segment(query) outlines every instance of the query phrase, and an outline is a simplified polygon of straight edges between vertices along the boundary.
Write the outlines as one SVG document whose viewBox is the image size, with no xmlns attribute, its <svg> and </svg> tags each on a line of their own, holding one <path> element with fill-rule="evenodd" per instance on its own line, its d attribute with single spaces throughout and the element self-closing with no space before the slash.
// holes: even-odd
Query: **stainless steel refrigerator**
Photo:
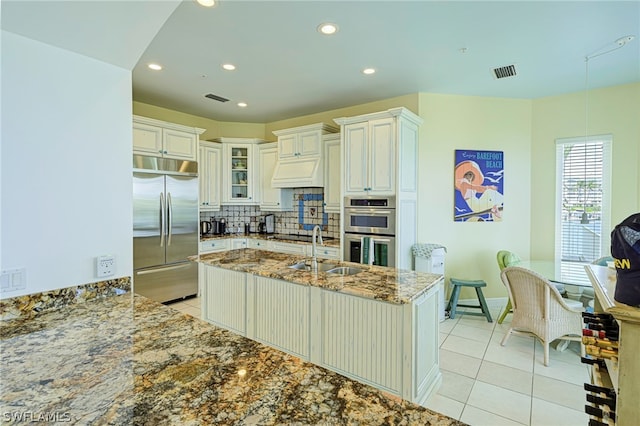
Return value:
<svg viewBox="0 0 640 426">
<path fill-rule="evenodd" d="M 198 185 L 197 162 L 133 155 L 133 232 L 134 272 L 133 286 L 134 292 L 160 302 L 165 302 L 197 294 L 198 288 L 198 274 L 197 263 L 188 261 L 187 257 L 198 253 Z"/>
</svg>

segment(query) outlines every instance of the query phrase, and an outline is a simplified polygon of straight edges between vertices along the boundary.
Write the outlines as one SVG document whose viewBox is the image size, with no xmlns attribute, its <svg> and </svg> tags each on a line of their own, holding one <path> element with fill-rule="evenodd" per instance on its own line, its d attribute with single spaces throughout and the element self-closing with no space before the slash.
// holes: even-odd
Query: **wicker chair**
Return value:
<svg viewBox="0 0 640 426">
<path fill-rule="evenodd" d="M 548 367 L 549 357 L 549 343 L 557 339 L 572 340 L 580 341 L 582 326 L 581 310 L 569 307 L 561 296 L 556 287 L 548 280 L 533 271 L 515 266 L 504 268 L 501 274 L 501 279 L 507 288 L 512 305 L 513 317 L 510 328 L 500 344 L 504 346 L 512 333 L 523 333 L 532 334 L 540 340 L 544 348 L 544 365 Z"/>
<path fill-rule="evenodd" d="M 521 261 L 521 259 L 514 253 L 510 251 L 506 250 L 501 250 L 497 252 L 497 262 L 501 271 L 507 267 L 512 266 Z M 507 314 L 511 313 L 512 309 L 511 302 L 508 298 L 507 304 L 504 310 L 498 319 L 498 324 L 502 324 Z"/>
</svg>

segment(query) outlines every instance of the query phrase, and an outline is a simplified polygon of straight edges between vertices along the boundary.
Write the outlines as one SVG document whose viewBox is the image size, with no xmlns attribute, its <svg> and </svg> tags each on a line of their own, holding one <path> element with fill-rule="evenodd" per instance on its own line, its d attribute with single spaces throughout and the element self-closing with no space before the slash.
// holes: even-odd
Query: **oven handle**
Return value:
<svg viewBox="0 0 640 426">
<path fill-rule="evenodd" d="M 354 208 L 346 208 L 345 210 L 345 214 L 356 214 L 354 215 L 362 214 L 367 213 L 365 214 L 384 215 L 390 215 L 395 214 L 393 210 L 370 209 Z"/>
</svg>

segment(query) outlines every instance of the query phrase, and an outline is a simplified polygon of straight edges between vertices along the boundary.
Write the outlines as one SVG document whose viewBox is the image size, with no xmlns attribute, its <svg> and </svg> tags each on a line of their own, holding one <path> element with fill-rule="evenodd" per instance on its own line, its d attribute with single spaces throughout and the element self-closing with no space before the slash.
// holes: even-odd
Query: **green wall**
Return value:
<svg viewBox="0 0 640 426">
<path fill-rule="evenodd" d="M 500 280 L 495 255 L 499 249 L 515 250 L 523 259 L 552 259 L 554 254 L 555 162 L 555 138 L 583 136 L 585 132 L 585 93 L 577 93 L 532 100 L 476 97 L 420 93 L 268 123 L 225 123 L 135 102 L 132 109 L 135 114 L 207 129 L 202 140 L 223 136 L 259 138 L 275 140 L 271 131 L 322 122 L 334 125 L 333 118 L 364 114 L 401 106 L 406 107 L 425 119 L 420 131 L 418 202 L 418 242 L 437 243 L 447 246 L 446 277 L 483 279 L 489 284 L 485 292 L 486 297 L 506 297 L 506 291 Z M 589 91 L 588 134 L 613 134 L 612 225 L 616 224 L 630 214 L 640 210 L 640 83 Z M 505 208 L 502 221 L 493 223 L 454 223 L 452 218 L 454 194 L 453 177 L 454 153 L 455 149 L 499 150 L 505 153 Z M 463 293 L 462 297 L 476 297 L 470 293 Z"/>
</svg>

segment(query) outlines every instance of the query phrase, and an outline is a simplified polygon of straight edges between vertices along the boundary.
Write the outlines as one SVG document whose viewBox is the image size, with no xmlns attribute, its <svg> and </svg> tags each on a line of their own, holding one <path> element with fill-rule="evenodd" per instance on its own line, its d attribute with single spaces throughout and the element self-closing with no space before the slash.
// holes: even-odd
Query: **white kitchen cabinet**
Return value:
<svg viewBox="0 0 640 426">
<path fill-rule="evenodd" d="M 316 254 L 318 258 L 330 259 L 335 260 L 341 260 L 340 251 L 340 247 L 330 247 L 318 245 Z M 313 252 L 312 245 L 307 245 L 307 256 L 312 256 Z"/>
<path fill-rule="evenodd" d="M 393 195 L 395 191 L 395 177 L 394 168 L 395 156 L 394 121 L 391 117 L 351 124 L 344 126 L 345 191 L 345 195 Z"/>
<path fill-rule="evenodd" d="M 271 247 L 271 251 L 290 254 L 294 254 L 299 255 L 306 256 L 307 252 L 307 244 L 302 244 L 288 243 L 280 241 L 274 241 Z"/>
<path fill-rule="evenodd" d="M 195 128 L 166 122 L 145 117 L 133 116 L 133 153 L 150 156 L 196 161 L 198 152 L 198 136 L 203 133 L 205 129 Z"/>
<path fill-rule="evenodd" d="M 257 162 L 256 158 L 258 144 L 265 141 L 258 139 L 234 138 L 218 138 L 213 140 L 215 142 L 221 142 L 223 147 L 222 160 L 222 204 L 240 204 L 244 205 L 253 204 L 258 204 L 258 198 L 256 197 L 257 169 Z"/>
<path fill-rule="evenodd" d="M 251 238 L 247 240 L 247 248 L 272 251 L 272 241 L 261 239 L 251 239 Z"/>
<path fill-rule="evenodd" d="M 199 173 L 200 197 L 200 211 L 216 211 L 220 209 L 221 197 L 221 180 L 222 176 L 221 167 L 222 147 L 219 143 L 203 142 L 200 144 Z"/>
<path fill-rule="evenodd" d="M 405 108 L 395 108 L 386 111 L 353 117 L 338 118 L 334 121 L 341 125 L 344 165 L 344 196 L 381 195 L 396 195 L 403 192 L 415 194 L 417 185 L 417 159 L 418 127 L 423 120 Z"/>
<path fill-rule="evenodd" d="M 221 238 L 219 239 L 213 239 L 201 241 L 199 244 L 199 253 L 202 254 L 227 251 L 230 249 L 229 239 Z"/>
<path fill-rule="evenodd" d="M 242 249 L 247 248 L 247 239 L 245 238 L 235 238 L 231 240 L 231 249 L 233 250 L 238 249 Z"/>
<path fill-rule="evenodd" d="M 322 135 L 328 133 L 333 133 L 337 132 L 337 128 L 321 123 L 274 131 L 272 133 L 278 137 L 278 155 L 280 159 L 290 159 L 298 157 L 320 156 L 322 152 Z"/>
<path fill-rule="evenodd" d="M 323 136 L 324 142 L 323 152 L 324 160 L 324 213 L 340 213 L 341 189 L 340 185 L 341 181 L 341 159 L 340 134 L 335 134 L 327 135 Z"/>
<path fill-rule="evenodd" d="M 289 188 L 276 188 L 272 187 L 271 182 L 276 165 L 278 161 L 278 147 L 276 142 L 272 143 L 262 144 L 258 146 L 258 175 L 259 173 L 258 184 L 260 207 L 260 211 L 293 211 L 293 189 Z"/>
<path fill-rule="evenodd" d="M 310 319 L 309 286 L 295 284 L 280 280 L 256 276 L 249 291 L 253 297 L 247 304 L 252 307 L 247 319 L 249 330 L 248 334 L 251 338 L 292 354 L 307 360 L 309 356 L 309 333 Z M 286 306 L 286 309 L 273 309 L 278 306 Z"/>
<path fill-rule="evenodd" d="M 203 318 L 207 321 L 231 330 L 241 335 L 246 335 L 246 320 L 247 274 L 209 266 L 199 263 L 199 284 L 204 296 L 202 304 Z"/>
<path fill-rule="evenodd" d="M 337 128 L 321 123 L 287 129 L 272 131 L 278 138 L 278 159 L 271 182 L 272 187 L 277 188 L 312 187 L 324 187 L 324 162 L 322 146 L 323 142 L 323 135 L 336 132 Z"/>
</svg>

